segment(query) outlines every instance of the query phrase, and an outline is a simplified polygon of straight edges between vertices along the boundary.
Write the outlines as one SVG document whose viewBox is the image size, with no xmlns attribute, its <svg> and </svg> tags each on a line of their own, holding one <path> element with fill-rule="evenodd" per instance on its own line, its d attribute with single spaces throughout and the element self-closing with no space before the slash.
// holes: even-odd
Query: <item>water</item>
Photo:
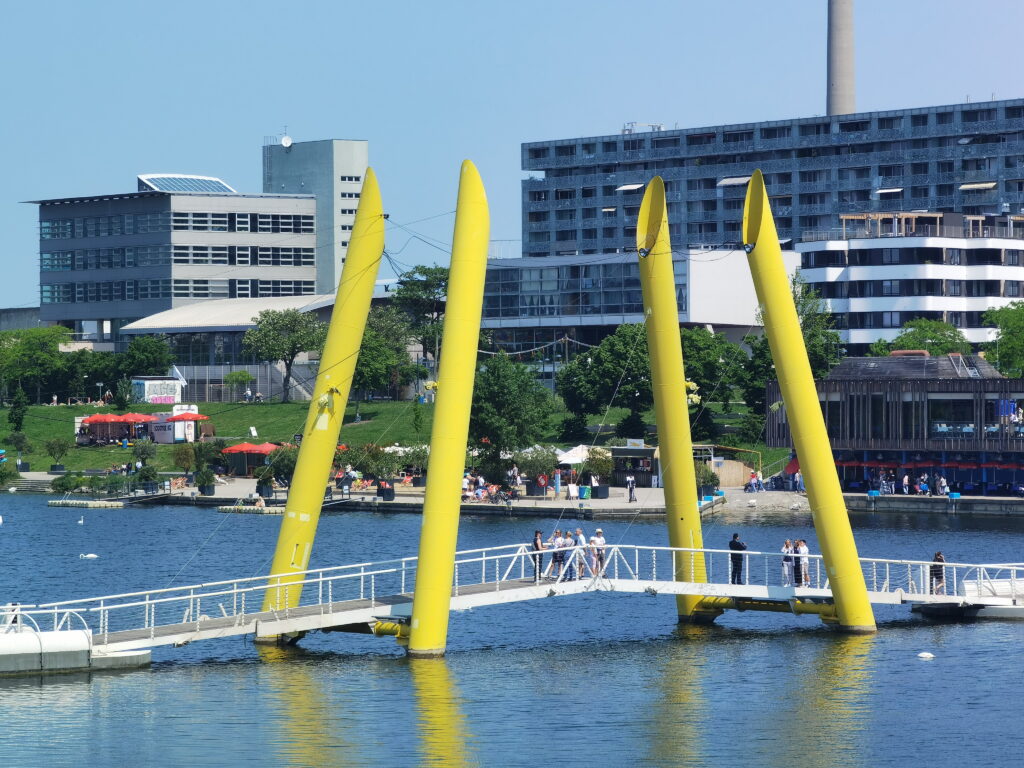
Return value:
<svg viewBox="0 0 1024 768">
<path fill-rule="evenodd" d="M 0 680 L 0 757 L 6 765 L 231 765 L 249 761 L 288 766 L 594 764 L 598 765 L 797 766 L 961 765 L 1013 765 L 1021 731 L 1018 708 L 1024 683 L 1024 623 L 930 624 L 899 608 L 877 608 L 880 632 L 872 637 L 841 637 L 829 632 L 812 616 L 728 612 L 711 628 L 676 628 L 672 598 L 599 593 L 468 611 L 452 615 L 448 657 L 441 661 L 407 661 L 391 639 L 339 634 L 310 635 L 295 649 L 257 648 L 244 638 L 155 650 L 153 668 L 129 673 Z M 280 523 L 278 517 L 230 515 L 181 507 L 116 510 L 49 509 L 40 497 L 0 498 L 0 600 L 43 601 L 264 573 Z M 1024 562 L 1024 520 L 865 515 L 854 519 L 861 555 L 928 559 L 939 548 L 950 561 Z M 353 514 L 322 518 L 312 567 L 415 553 L 419 516 Z M 723 547 L 735 530 L 753 549 L 777 549 L 784 538 L 805 537 L 817 552 L 809 517 L 743 512 L 721 514 L 704 526 L 707 545 Z M 557 520 L 465 519 L 461 523 L 459 548 L 529 541 L 536 526 L 550 532 Z M 664 544 L 664 528 L 655 522 L 601 524 L 610 543 Z M 925 649 L 937 656 L 932 662 L 916 659 Z"/>
</svg>

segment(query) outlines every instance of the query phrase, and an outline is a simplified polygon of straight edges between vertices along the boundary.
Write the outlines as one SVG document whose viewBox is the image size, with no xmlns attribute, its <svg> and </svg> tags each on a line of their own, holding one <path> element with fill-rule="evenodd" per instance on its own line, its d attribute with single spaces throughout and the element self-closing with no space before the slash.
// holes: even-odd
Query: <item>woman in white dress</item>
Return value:
<svg viewBox="0 0 1024 768">
<path fill-rule="evenodd" d="M 809 549 L 805 540 L 798 540 L 796 550 L 796 552 L 800 557 L 802 581 L 804 587 L 810 587 L 809 564 Z"/>
</svg>

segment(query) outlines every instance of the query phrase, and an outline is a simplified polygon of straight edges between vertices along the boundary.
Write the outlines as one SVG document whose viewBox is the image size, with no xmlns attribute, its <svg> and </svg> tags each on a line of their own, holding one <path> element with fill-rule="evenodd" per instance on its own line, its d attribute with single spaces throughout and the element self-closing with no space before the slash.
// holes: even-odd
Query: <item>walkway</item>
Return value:
<svg viewBox="0 0 1024 768">
<path fill-rule="evenodd" d="M 44 630 L 87 627 L 93 632 L 93 651 L 100 654 L 244 635 L 268 636 L 316 631 L 365 631 L 378 619 L 409 617 L 418 558 L 413 557 L 312 570 L 303 574 L 301 603 L 294 609 L 264 612 L 261 605 L 268 589 L 279 589 L 283 599 L 294 586 L 276 586 L 266 576 L 20 607 L 21 616 Z M 742 584 L 729 584 L 731 553 L 727 550 L 696 550 L 627 545 L 607 546 L 604 572 L 591 576 L 582 549 L 565 549 L 566 561 L 584 569 L 585 578 L 569 581 L 567 568 L 560 574 L 552 570 L 550 552 L 544 552 L 544 572 L 535 581 L 533 553 L 521 544 L 457 552 L 452 592 L 452 611 L 590 592 L 609 592 L 722 597 L 750 603 L 773 603 L 794 608 L 797 602 L 831 602 L 832 598 L 821 555 L 808 555 L 808 586 L 784 586 L 781 553 L 744 552 Z M 930 590 L 932 562 L 864 558 L 860 559 L 872 603 L 967 611 L 985 608 L 1014 611 L 1024 596 L 1024 565 L 1009 566 L 947 563 L 942 570 L 942 585 Z M 678 568 L 683 579 L 695 556 L 704 558 L 709 582 L 677 581 L 671 577 Z"/>
</svg>

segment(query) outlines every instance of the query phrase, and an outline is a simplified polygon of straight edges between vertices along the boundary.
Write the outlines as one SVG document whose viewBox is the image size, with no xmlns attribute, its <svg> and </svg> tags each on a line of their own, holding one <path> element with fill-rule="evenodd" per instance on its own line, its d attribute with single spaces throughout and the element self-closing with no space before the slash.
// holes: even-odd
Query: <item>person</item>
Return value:
<svg viewBox="0 0 1024 768">
<path fill-rule="evenodd" d="M 930 590 L 931 594 L 945 594 L 944 577 L 944 566 L 945 560 L 941 551 L 937 551 L 932 559 L 934 564 L 929 567 L 930 583 Z"/>
<path fill-rule="evenodd" d="M 794 560 L 793 555 L 794 549 L 792 540 L 786 539 L 780 551 L 783 553 L 782 564 L 782 574 L 783 586 L 787 587 L 793 585 L 794 567 L 793 562 Z"/>
<path fill-rule="evenodd" d="M 561 575 L 562 569 L 565 559 L 565 552 L 561 551 L 565 543 L 560 529 L 556 529 L 549 541 L 551 547 L 554 551 L 552 553 L 552 564 L 554 571 L 554 576 L 557 580 Z"/>
<path fill-rule="evenodd" d="M 263 403 L 263 395 L 261 392 L 257 391 L 254 396 L 256 404 L 257 403 Z"/>
<path fill-rule="evenodd" d="M 257 508 L 265 508 L 265 502 L 263 497 L 258 495 L 255 502 L 254 506 Z"/>
<path fill-rule="evenodd" d="M 582 579 L 584 576 L 584 566 L 586 562 L 585 554 L 587 551 L 588 541 L 582 529 L 578 527 L 575 533 L 575 544 L 579 549 L 577 559 L 578 578 Z"/>
<path fill-rule="evenodd" d="M 635 477 L 631 470 L 626 477 L 626 485 L 628 492 L 628 502 L 632 503 L 637 501 L 635 492 L 636 484 Z"/>
<path fill-rule="evenodd" d="M 603 574 L 605 562 L 605 552 L 606 540 L 603 534 L 603 530 L 599 527 L 595 532 L 595 536 L 591 538 L 591 544 L 594 555 L 594 563 L 592 568 L 596 574 Z"/>
<path fill-rule="evenodd" d="M 766 490 L 763 480 L 763 475 L 760 469 L 756 473 L 755 479 L 756 481 L 756 487 L 758 492 L 765 492 Z"/>
<path fill-rule="evenodd" d="M 795 485 L 796 491 L 800 493 L 805 493 L 806 491 L 802 474 L 799 470 L 794 474 Z"/>
<path fill-rule="evenodd" d="M 938 478 L 938 494 L 941 496 L 947 496 L 949 492 L 948 482 L 944 476 L 940 475 Z"/>
<path fill-rule="evenodd" d="M 747 485 L 744 487 L 744 491 L 747 492 L 753 493 L 757 491 L 756 476 L 756 472 L 753 470 L 751 470 L 748 481 Z"/>
<path fill-rule="evenodd" d="M 244 393 L 244 401 L 247 403 L 251 402 L 253 397 L 251 387 L 247 386 Z"/>
<path fill-rule="evenodd" d="M 542 553 L 546 546 L 542 538 L 542 530 L 535 530 L 532 544 L 532 548 L 535 554 L 531 555 L 533 561 L 535 573 L 534 581 L 539 583 L 543 570 L 543 555 Z"/>
<path fill-rule="evenodd" d="M 739 553 L 747 549 L 747 545 L 741 541 L 739 533 L 734 533 L 732 538 L 729 543 L 729 549 L 733 551 L 730 556 L 731 564 L 731 584 L 742 584 L 743 555 Z"/>
<path fill-rule="evenodd" d="M 593 576 L 597 576 L 596 555 L 596 543 L 597 537 L 594 535 L 589 538 L 588 544 L 587 555 L 588 563 L 590 571 Z"/>
<path fill-rule="evenodd" d="M 809 566 L 809 549 L 805 540 L 802 539 L 797 542 L 796 553 L 799 555 L 801 576 L 802 576 L 802 583 L 804 587 L 810 587 Z"/>
<path fill-rule="evenodd" d="M 910 490 L 909 475 L 904 471 L 901 483 L 901 487 L 903 495 L 908 495 Z"/>
</svg>

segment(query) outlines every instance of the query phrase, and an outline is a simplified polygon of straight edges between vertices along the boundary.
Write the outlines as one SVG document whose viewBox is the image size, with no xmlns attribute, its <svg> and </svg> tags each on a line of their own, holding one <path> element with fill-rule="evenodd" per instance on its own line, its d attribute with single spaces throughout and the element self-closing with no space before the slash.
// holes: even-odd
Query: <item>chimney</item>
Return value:
<svg viewBox="0 0 1024 768">
<path fill-rule="evenodd" d="M 827 65 L 827 87 L 826 110 L 828 115 L 850 114 L 856 111 L 855 102 L 855 93 L 853 0 L 828 0 Z"/>
</svg>

